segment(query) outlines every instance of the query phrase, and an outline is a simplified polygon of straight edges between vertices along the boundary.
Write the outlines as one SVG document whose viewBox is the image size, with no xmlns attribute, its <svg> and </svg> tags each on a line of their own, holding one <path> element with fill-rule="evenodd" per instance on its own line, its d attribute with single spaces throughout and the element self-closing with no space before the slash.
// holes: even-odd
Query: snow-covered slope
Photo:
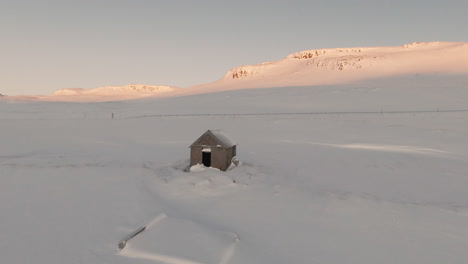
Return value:
<svg viewBox="0 0 468 264">
<path fill-rule="evenodd" d="M 240 66 L 228 71 L 223 78 L 215 82 L 192 87 L 192 90 L 199 92 L 248 88 L 327 85 L 352 83 L 358 81 L 380 78 L 421 74 L 468 74 L 468 43 L 442 42 L 420 42 L 394 47 L 350 48 L 323 49 L 302 51 L 289 55 L 283 59 L 273 62 L 267 62 L 256 65 L 250 65 Z"/>
</svg>

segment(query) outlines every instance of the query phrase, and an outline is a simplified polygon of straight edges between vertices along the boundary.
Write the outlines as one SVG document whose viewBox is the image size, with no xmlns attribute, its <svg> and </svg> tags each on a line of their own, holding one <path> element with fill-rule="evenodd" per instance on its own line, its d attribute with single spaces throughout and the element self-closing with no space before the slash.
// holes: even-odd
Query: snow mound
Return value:
<svg viewBox="0 0 468 264">
<path fill-rule="evenodd" d="M 190 172 L 195 172 L 195 173 L 199 172 L 203 172 L 207 170 L 207 169 L 219 171 L 221 170 L 211 167 L 207 167 L 201 164 L 197 164 L 190 167 Z"/>
<path fill-rule="evenodd" d="M 147 169 L 148 173 L 145 182 L 145 186 L 154 193 L 158 193 L 163 198 L 174 201 L 194 201 L 211 197 L 225 197 L 241 191 L 246 187 L 264 183 L 270 173 L 259 167 L 239 162 L 238 165 L 231 165 L 230 169 L 225 172 L 215 168 L 206 167 L 201 164 L 193 165 L 187 170 L 182 169 L 187 165 L 188 161 L 178 162 L 169 165 L 157 166 L 151 163 L 146 163 L 144 167 Z"/>
</svg>

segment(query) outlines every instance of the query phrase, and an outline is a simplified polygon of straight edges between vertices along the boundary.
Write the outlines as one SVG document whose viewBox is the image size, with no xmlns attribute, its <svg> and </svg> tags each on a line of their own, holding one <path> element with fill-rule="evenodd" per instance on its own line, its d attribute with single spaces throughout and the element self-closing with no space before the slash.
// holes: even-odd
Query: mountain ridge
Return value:
<svg viewBox="0 0 468 264">
<path fill-rule="evenodd" d="M 328 70 L 333 70 L 360 69 L 371 66 L 374 63 L 389 57 L 409 55 L 407 53 L 420 52 L 425 52 L 434 51 L 460 47 L 465 49 L 465 52 L 468 57 L 468 43 L 458 42 L 416 42 L 396 47 L 368 47 L 346 48 L 322 49 L 305 50 L 291 54 L 280 60 L 273 62 L 266 62 L 255 65 L 245 65 L 236 67 L 228 71 L 224 77 L 235 79 L 257 74 L 261 71 L 252 70 L 258 68 L 266 68 L 289 61 L 302 61 L 307 62 L 305 66 L 310 66 L 318 68 L 324 68 Z"/>
<path fill-rule="evenodd" d="M 366 80 L 399 76 L 425 74 L 468 74 L 468 42 L 414 42 L 409 44 L 393 47 L 368 47 L 346 48 L 323 49 L 307 50 L 293 53 L 277 61 L 262 63 L 255 65 L 242 65 L 229 70 L 222 78 L 214 82 L 190 87 L 193 93 L 199 93 L 237 89 L 276 87 L 330 85 L 348 84 Z"/>
<path fill-rule="evenodd" d="M 439 42 L 415 42 L 399 46 L 379 47 L 366 47 L 315 49 L 301 51 L 290 54 L 280 60 L 252 65 L 243 65 L 230 69 L 218 80 L 185 88 L 180 88 L 171 86 L 135 84 L 122 86 L 107 86 L 90 89 L 71 88 L 58 90 L 51 95 L 32 97 L 40 100 L 63 101 L 101 101 L 134 99 L 142 97 L 165 97 L 214 92 L 239 89 L 277 87 L 330 85 L 354 83 L 359 81 L 397 76 L 425 74 L 468 74 L 468 42 Z"/>
</svg>

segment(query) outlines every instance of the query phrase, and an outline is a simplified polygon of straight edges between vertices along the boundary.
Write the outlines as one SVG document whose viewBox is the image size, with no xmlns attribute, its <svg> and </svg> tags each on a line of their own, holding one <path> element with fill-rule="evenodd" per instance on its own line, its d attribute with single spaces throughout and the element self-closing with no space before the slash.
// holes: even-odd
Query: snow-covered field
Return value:
<svg viewBox="0 0 468 264">
<path fill-rule="evenodd" d="M 468 119 L 468 91 L 467 76 L 420 76 L 356 85 L 254 89 L 177 97 L 118 102 L 89 103 L 15 102 L 0 99 L 0 128 L 2 139 L 0 146 L 0 263 L 166 263 L 175 264 L 294 263 L 349 264 L 353 263 L 468 264 Z M 226 172 L 204 168 L 188 173 L 189 145 L 210 127 L 224 129 L 238 144 L 239 167 Z M 133 239 L 120 252 L 117 245 L 121 239 L 139 227 L 147 225 L 147 229 Z M 278 113 L 271 115 L 252 115 L 257 113 Z"/>
</svg>

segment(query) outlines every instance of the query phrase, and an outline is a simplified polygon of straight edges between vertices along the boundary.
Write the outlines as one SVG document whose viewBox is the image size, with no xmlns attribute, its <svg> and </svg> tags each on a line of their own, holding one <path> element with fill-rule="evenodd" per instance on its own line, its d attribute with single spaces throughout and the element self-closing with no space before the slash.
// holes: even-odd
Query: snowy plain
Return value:
<svg viewBox="0 0 468 264">
<path fill-rule="evenodd" d="M 468 111 L 448 112 L 444 110 L 466 110 L 468 105 L 467 76 L 421 76 L 409 78 L 414 89 L 408 89 L 401 79 L 387 82 L 400 85 L 385 85 L 381 82 L 355 85 L 253 89 L 193 95 L 180 97 L 97 103 L 25 102 L 0 101 L 0 112 L 2 141 L 0 151 L 0 259 L 2 263 L 161 263 L 181 264 L 258 263 L 449 263 L 460 264 L 468 262 L 468 126 Z M 209 128 L 223 128 L 238 144 L 239 167 L 227 172 L 204 168 L 188 173 L 189 144 Z M 144 224 L 148 229 L 133 239 L 120 251 L 116 245 L 123 237 Z M 409 112 L 386 114 L 387 110 Z"/>
<path fill-rule="evenodd" d="M 292 54 L 277 62 L 243 66 L 231 70 L 219 81 L 189 88 L 143 85 L 114 86 L 91 89 L 64 89 L 51 96 L 0 96 L 0 263 L 155 263 L 178 264 L 295 263 L 341 264 L 346 263 L 413 264 L 468 263 L 468 61 L 468 43 L 410 43 L 400 47 L 311 50 Z M 208 129 L 222 129 L 238 143 L 239 166 L 226 172 L 198 166 L 188 173 L 189 145 Z M 129 241 L 124 249 L 119 250 L 118 242 L 144 225 L 147 229 Z M 137 100 L 121 100 L 142 97 Z"/>
</svg>

